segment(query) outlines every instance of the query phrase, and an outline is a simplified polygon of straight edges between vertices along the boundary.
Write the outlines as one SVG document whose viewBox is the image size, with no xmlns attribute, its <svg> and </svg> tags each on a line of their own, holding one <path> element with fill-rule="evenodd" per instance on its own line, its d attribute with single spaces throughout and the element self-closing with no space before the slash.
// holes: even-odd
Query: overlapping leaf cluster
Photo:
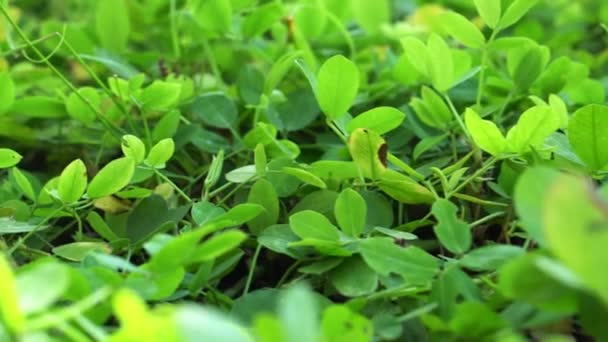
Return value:
<svg viewBox="0 0 608 342">
<path fill-rule="evenodd" d="M 608 107 L 606 101 L 608 66 L 608 5 L 598 1 L 482 0 L 452 1 L 326 0 L 263 1 L 245 0 L 51 0 L 0 3 L 0 341 L 517 341 L 608 340 L 608 249 Z"/>
</svg>

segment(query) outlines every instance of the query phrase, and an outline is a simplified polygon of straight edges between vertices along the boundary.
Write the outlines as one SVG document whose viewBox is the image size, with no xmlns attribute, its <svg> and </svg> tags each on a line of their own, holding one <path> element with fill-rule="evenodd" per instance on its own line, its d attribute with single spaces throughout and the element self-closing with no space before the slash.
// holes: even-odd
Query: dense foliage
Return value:
<svg viewBox="0 0 608 342">
<path fill-rule="evenodd" d="M 608 109 L 608 26 L 608 2 L 595 0 L 392 0 L 47 0 L 0 1 L 0 341 L 302 341 L 571 341 L 584 338 L 608 342 Z"/>
</svg>

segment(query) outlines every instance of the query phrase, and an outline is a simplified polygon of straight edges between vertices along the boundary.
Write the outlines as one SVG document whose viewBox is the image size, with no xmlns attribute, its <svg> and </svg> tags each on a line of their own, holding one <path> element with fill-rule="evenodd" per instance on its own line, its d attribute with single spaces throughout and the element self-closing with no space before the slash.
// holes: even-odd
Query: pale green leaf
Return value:
<svg viewBox="0 0 608 342">
<path fill-rule="evenodd" d="M 475 144 L 483 150 L 495 156 L 499 155 L 506 150 L 507 143 L 505 138 L 496 125 L 496 124 L 491 121 L 482 119 L 474 110 L 467 108 L 465 115 L 465 124 Z"/>
<path fill-rule="evenodd" d="M 88 198 L 98 198 L 111 195 L 119 191 L 127 185 L 128 185 L 135 171 L 135 163 L 133 159 L 128 157 L 124 157 L 112 161 L 102 168 L 90 182 L 87 192 Z"/>
<path fill-rule="evenodd" d="M 479 29 L 470 21 L 462 15 L 455 12 L 445 12 L 440 16 L 440 20 L 443 27 L 448 33 L 458 41 L 466 46 L 473 48 L 482 48 L 485 44 L 485 38 Z"/>
<path fill-rule="evenodd" d="M 366 128 L 374 131 L 379 134 L 384 134 L 395 129 L 395 128 L 399 127 L 405 118 L 405 114 L 396 108 L 390 107 L 377 107 L 360 114 L 350 121 L 347 126 L 348 133 L 351 133 L 358 128 Z"/>
<path fill-rule="evenodd" d="M 76 159 L 67 166 L 62 172 L 58 180 L 57 190 L 59 197 L 64 203 L 70 204 L 79 200 L 85 192 L 87 184 L 87 170 L 83 161 L 79 159 Z"/>
<path fill-rule="evenodd" d="M 316 94 L 318 102 L 323 112 L 331 119 L 337 119 L 346 113 L 352 105 L 358 92 L 359 84 L 359 71 L 356 65 L 345 57 L 340 55 L 336 55 L 327 60 L 321 67 L 318 73 Z"/>
</svg>

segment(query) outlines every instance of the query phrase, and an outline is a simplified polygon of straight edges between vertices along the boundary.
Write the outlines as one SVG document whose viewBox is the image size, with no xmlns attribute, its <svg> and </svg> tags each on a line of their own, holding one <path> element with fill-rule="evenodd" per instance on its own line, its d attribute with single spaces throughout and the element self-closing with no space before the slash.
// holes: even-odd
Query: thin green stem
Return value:
<svg viewBox="0 0 608 342">
<path fill-rule="evenodd" d="M 170 19 L 170 27 L 171 35 L 173 50 L 175 58 L 181 58 L 181 50 L 179 42 L 179 37 L 176 19 L 176 0 L 170 0 L 170 14 L 169 12 Z"/>
<path fill-rule="evenodd" d="M 200 40 L 203 46 L 204 53 L 207 60 L 210 66 L 212 72 L 216 80 L 221 87 L 225 87 L 225 84 L 222 77 L 221 72 L 209 43 L 208 39 L 205 37 L 201 37 Z"/>
<path fill-rule="evenodd" d="M 333 121 L 329 119 L 326 122 L 326 123 L 331 130 L 345 143 L 347 143 L 347 138 L 345 134 L 338 128 L 334 121 Z"/>
<path fill-rule="evenodd" d="M 514 94 L 513 90 L 511 90 L 508 94 L 508 95 L 503 104 L 501 107 L 500 111 L 496 113 L 496 114 L 494 117 L 494 122 L 497 123 L 499 122 L 503 115 L 506 110 L 506 109 L 513 98 Z"/>
<path fill-rule="evenodd" d="M 492 167 L 493 167 L 497 160 L 498 160 L 496 157 L 492 157 L 486 161 L 483 166 L 474 173 L 464 181 L 456 187 L 448 194 L 447 193 L 446 199 L 448 199 L 470 183 L 478 177 L 486 172 Z"/>
<path fill-rule="evenodd" d="M 49 69 L 72 91 L 84 102 L 92 109 L 96 116 L 100 121 L 113 135 L 116 139 L 120 140 L 120 135 L 115 133 L 117 131 L 125 135 L 124 130 L 105 118 L 98 108 L 92 105 L 88 99 L 84 97 L 72 83 L 56 68 L 32 42 L 16 23 L 14 21 L 9 14 L 4 4 L 0 4 L 0 11 L 4 16 L 23 41 L 25 41 L 27 46 L 33 50 L 34 52 Z M 69 49 L 80 62 L 81 60 L 75 52 L 66 42 L 64 42 L 65 46 Z M 61 38 L 60 34 L 56 32 L 55 35 Z M 88 71 L 87 67 L 83 64 Z"/>
<path fill-rule="evenodd" d="M 79 330 L 69 324 L 65 322 L 58 323 L 54 328 L 62 332 L 70 341 L 77 342 L 90 342 L 91 340 L 88 336 Z"/>
<path fill-rule="evenodd" d="M 450 98 L 447 93 L 443 93 L 445 94 L 442 94 L 448 105 L 453 115 L 464 134 L 466 135 L 469 140 L 471 140 L 470 134 L 466 128 L 465 124 Z"/>
<path fill-rule="evenodd" d="M 12 48 L 6 51 L 4 51 L 0 53 L 0 57 L 2 57 L 14 54 L 31 46 L 27 44 L 23 44 L 21 45 L 13 46 Z M 31 44 L 36 45 L 45 42 L 54 38 L 57 37 L 57 33 L 53 33 L 46 36 L 39 38 L 35 40 L 31 40 Z"/>
<path fill-rule="evenodd" d="M 107 341 L 108 337 L 105 331 L 93 323 L 87 318 L 83 315 L 80 315 L 74 318 L 75 321 L 88 335 L 92 337 L 94 341 L 98 342 Z"/>
<path fill-rule="evenodd" d="M 258 258 L 262 248 L 262 244 L 258 244 L 256 248 L 252 259 L 251 264 L 244 289 L 243 294 L 244 295 L 245 295 L 249 292 L 252 281 L 257 263 Z"/>
<path fill-rule="evenodd" d="M 280 288 L 287 280 L 293 271 L 294 270 L 302 263 L 302 260 L 298 260 L 292 264 L 284 273 L 278 282 L 276 286 L 276 288 Z"/>
<path fill-rule="evenodd" d="M 194 201 L 186 194 L 173 182 L 166 176 L 163 174 L 158 170 L 154 168 L 153 167 L 153 172 L 161 179 L 171 185 L 172 188 L 182 197 L 189 203 L 191 203 Z"/>
<path fill-rule="evenodd" d="M 242 182 L 244 183 L 240 183 L 236 186 L 223 198 L 219 201 L 216 205 L 220 206 L 221 205 L 229 198 L 235 193 L 239 190 L 244 186 L 246 182 Z M 253 177 L 252 178 L 248 180 L 248 181 L 252 179 Z"/>
<path fill-rule="evenodd" d="M 436 302 L 432 302 L 409 312 L 401 316 L 397 317 L 397 321 L 401 323 L 403 323 L 410 320 L 421 316 L 430 312 L 434 310 L 439 306 Z"/>
<path fill-rule="evenodd" d="M 381 291 L 376 292 L 366 297 L 366 300 L 369 301 L 380 299 L 389 298 L 397 298 L 416 295 L 422 293 L 430 291 L 431 286 L 415 286 L 407 285 L 407 286 L 395 288 L 392 288 Z"/>
<path fill-rule="evenodd" d="M 34 234 L 46 223 L 58 213 L 65 209 L 67 207 L 64 205 L 55 210 L 49 215 L 35 225 L 33 229 L 28 232 L 25 236 L 21 238 L 8 250 L 7 254 L 10 256 L 16 250 L 22 246 L 28 238 L 29 238 Z"/>
<path fill-rule="evenodd" d="M 482 97 L 485 86 L 485 71 L 487 67 L 488 59 L 488 47 L 494 40 L 496 36 L 499 32 L 499 29 L 495 29 L 492 33 L 489 39 L 484 47 L 483 47 L 481 59 L 481 69 L 479 74 L 478 89 L 477 94 L 476 105 L 479 107 L 481 104 Z"/>
<path fill-rule="evenodd" d="M 223 191 L 234 184 L 229 182 L 222 185 L 213 191 L 209 192 L 205 197 L 207 199 L 211 198 L 215 196 L 219 193 Z"/>
</svg>

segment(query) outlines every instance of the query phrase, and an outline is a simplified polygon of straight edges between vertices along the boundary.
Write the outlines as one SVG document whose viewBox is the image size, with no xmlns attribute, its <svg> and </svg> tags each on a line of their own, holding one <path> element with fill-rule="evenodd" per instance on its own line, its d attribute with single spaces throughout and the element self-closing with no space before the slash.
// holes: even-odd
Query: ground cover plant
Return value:
<svg viewBox="0 0 608 342">
<path fill-rule="evenodd" d="M 543 341 L 608 340 L 608 109 L 605 95 L 608 83 L 608 3 L 594 0 L 447 0 L 443 1 L 335 0 L 260 1 L 252 0 L 25 0 L 0 2 L 0 341 Z"/>
</svg>

